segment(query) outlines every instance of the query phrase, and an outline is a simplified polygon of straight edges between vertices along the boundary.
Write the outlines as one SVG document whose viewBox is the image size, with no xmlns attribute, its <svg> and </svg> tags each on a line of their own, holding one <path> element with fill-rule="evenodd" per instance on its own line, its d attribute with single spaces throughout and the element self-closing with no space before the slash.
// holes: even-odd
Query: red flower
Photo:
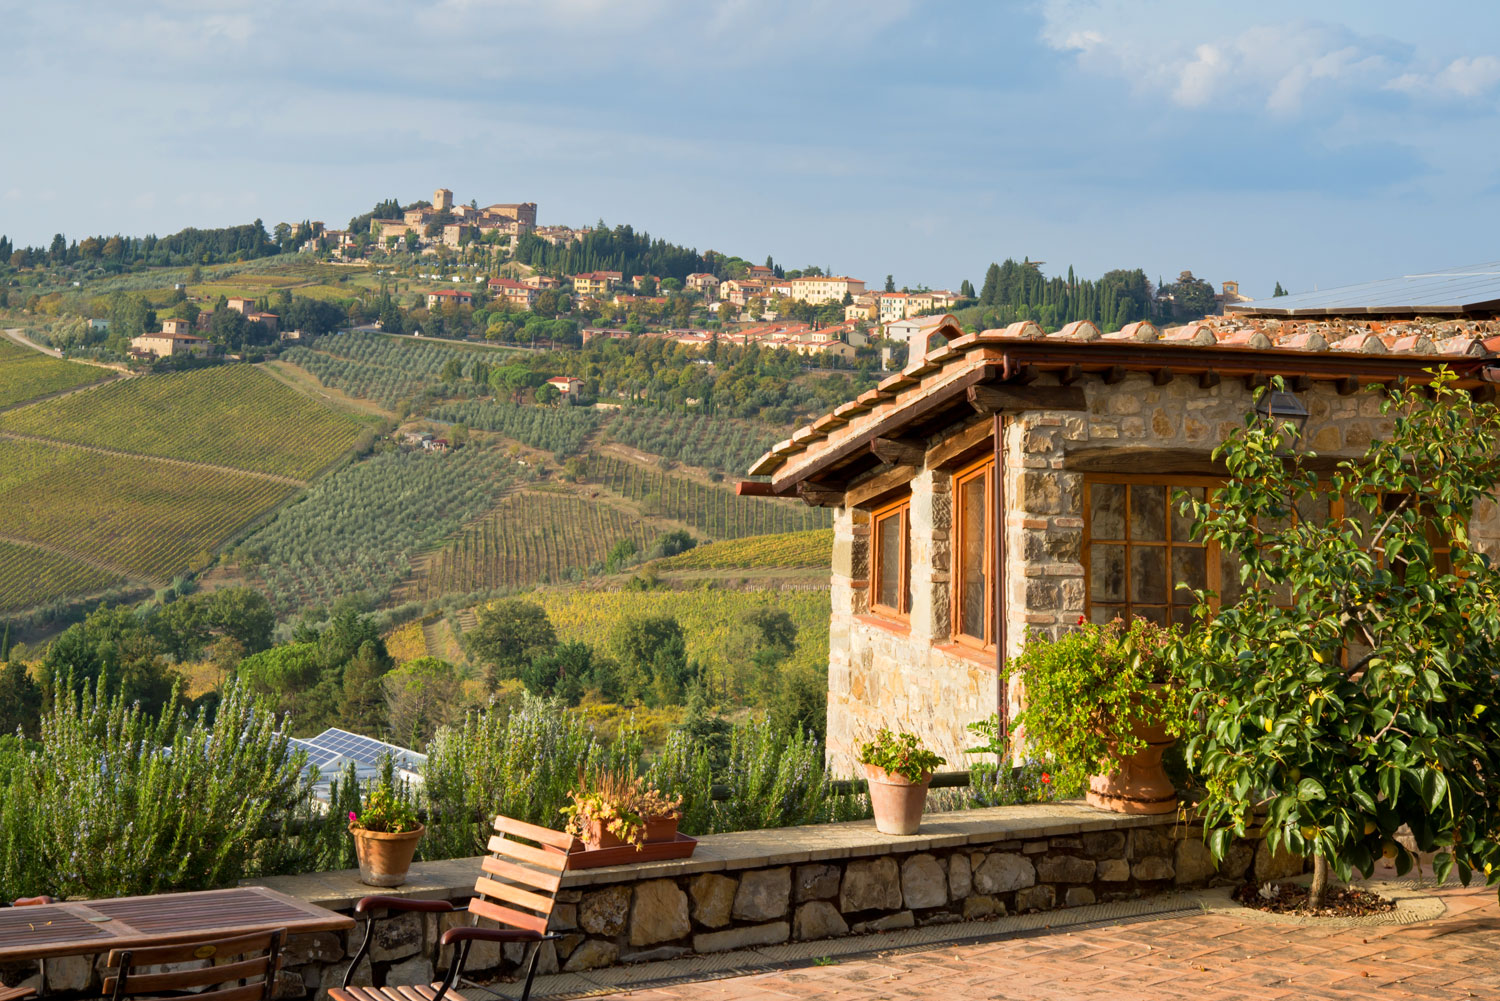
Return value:
<svg viewBox="0 0 1500 1001">
<path fill-rule="evenodd" d="M 1050 774 L 1044 772 L 1041 776 L 1041 781 L 1044 783 L 1050 784 L 1052 780 Z"/>
<path fill-rule="evenodd" d="M 1084 615 L 1080 614 L 1076 624 L 1080 625 L 1084 624 L 1086 620 Z"/>
</svg>

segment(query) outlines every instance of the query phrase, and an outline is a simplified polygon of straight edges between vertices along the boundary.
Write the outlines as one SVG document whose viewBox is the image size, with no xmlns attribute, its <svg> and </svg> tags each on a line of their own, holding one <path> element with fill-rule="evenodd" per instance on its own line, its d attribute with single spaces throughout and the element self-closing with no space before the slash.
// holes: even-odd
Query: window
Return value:
<svg viewBox="0 0 1500 1001">
<path fill-rule="evenodd" d="M 973 645 L 993 645 L 995 637 L 994 616 L 994 573 L 995 565 L 993 513 L 994 509 L 994 462 L 992 456 L 961 470 L 954 476 L 952 494 L 954 511 L 953 580 L 953 634 L 956 640 Z"/>
<path fill-rule="evenodd" d="M 1117 618 L 1143 617 L 1162 624 L 1190 624 L 1194 601 L 1190 592 L 1177 589 L 1180 583 L 1191 589 L 1218 588 L 1219 570 L 1216 549 L 1193 540 L 1193 521 L 1179 512 L 1179 490 L 1202 501 L 1216 481 L 1206 478 L 1181 478 L 1171 479 L 1097 475 L 1085 478 L 1084 556 L 1086 571 L 1088 614 L 1092 622 L 1103 623 Z"/>
<path fill-rule="evenodd" d="M 907 618 L 910 612 L 910 544 L 909 497 L 875 510 L 872 514 L 871 577 L 870 607 L 878 614 Z"/>
</svg>

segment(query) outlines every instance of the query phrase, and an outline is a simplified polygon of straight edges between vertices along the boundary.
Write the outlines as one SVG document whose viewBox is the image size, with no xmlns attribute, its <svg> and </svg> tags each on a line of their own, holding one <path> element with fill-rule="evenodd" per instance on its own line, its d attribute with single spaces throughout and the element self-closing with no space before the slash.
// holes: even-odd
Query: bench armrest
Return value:
<svg viewBox="0 0 1500 1001">
<path fill-rule="evenodd" d="M 514 942 L 533 942 L 556 937 L 522 929 L 473 927 L 465 926 L 448 929 L 440 936 L 440 945 L 447 946 L 468 940 L 505 943 Z"/>
<path fill-rule="evenodd" d="M 429 913 L 445 913 L 462 909 L 445 900 L 421 899 L 383 895 L 372 895 L 361 898 L 355 906 L 355 914 L 364 914 L 376 909 Z"/>
</svg>

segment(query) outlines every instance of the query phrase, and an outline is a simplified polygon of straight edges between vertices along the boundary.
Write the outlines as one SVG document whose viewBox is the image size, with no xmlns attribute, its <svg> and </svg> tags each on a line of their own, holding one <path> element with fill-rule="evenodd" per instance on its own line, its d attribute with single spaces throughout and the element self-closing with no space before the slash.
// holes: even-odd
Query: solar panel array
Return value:
<svg viewBox="0 0 1500 1001">
<path fill-rule="evenodd" d="M 420 771 L 427 759 L 426 755 L 372 738 L 337 728 L 331 728 L 313 737 L 289 739 L 289 750 L 306 752 L 308 768 L 317 767 L 319 777 L 315 789 L 319 798 L 326 799 L 330 781 L 337 776 L 341 776 L 349 764 L 354 764 L 357 780 L 362 784 L 372 781 L 377 777 L 384 757 L 389 754 L 400 779 L 420 781 Z"/>
<path fill-rule="evenodd" d="M 1403 313 L 1486 313 L 1500 310 L 1500 262 L 1491 262 L 1301 293 L 1226 306 L 1227 312 L 1257 315 L 1310 316 Z"/>
</svg>

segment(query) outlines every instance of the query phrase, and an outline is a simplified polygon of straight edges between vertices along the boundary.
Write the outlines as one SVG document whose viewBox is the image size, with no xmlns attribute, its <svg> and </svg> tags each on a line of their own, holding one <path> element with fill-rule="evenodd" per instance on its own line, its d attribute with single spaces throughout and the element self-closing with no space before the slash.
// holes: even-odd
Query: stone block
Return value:
<svg viewBox="0 0 1500 1001">
<path fill-rule="evenodd" d="M 881 858 L 851 862 L 846 868 L 840 889 L 839 910 L 845 914 L 874 909 L 895 909 L 902 906 L 898 865 L 892 857 Z"/>
<path fill-rule="evenodd" d="M 966 897 L 963 902 L 962 915 L 965 920 L 973 920 L 1006 915 L 1006 909 L 1005 904 L 994 896 L 980 894 Z"/>
<path fill-rule="evenodd" d="M 899 912 L 854 924 L 851 930 L 856 934 L 865 934 L 913 928 L 915 924 L 914 914 L 909 910 L 904 910 Z"/>
<path fill-rule="evenodd" d="M 1237 882 L 1243 880 L 1256 854 L 1254 845 L 1244 841 L 1234 841 L 1217 869 L 1219 877 Z"/>
<path fill-rule="evenodd" d="M 535 945 L 528 943 L 504 943 L 503 954 L 507 962 L 517 967 L 529 962 L 533 948 L 539 948 L 540 952 L 537 969 L 539 974 L 549 974 L 558 972 L 558 955 L 553 941 L 545 941 Z"/>
<path fill-rule="evenodd" d="M 290 970 L 283 969 L 276 972 L 271 996 L 274 1001 L 288 1001 L 302 998 L 306 994 L 307 988 L 301 975 Z M 390 983 L 406 983 L 392 979 Z M 51 986 L 49 975 L 49 991 Z"/>
<path fill-rule="evenodd" d="M 1039 854 L 1045 852 L 1049 846 L 1046 840 L 1039 840 L 1037 841 L 1029 841 L 1024 844 L 1022 851 L 1026 854 Z"/>
<path fill-rule="evenodd" d="M 1065 855 L 1055 855 L 1042 858 L 1036 861 L 1035 868 L 1038 881 L 1056 883 L 1088 883 L 1094 880 L 1097 865 L 1091 860 Z"/>
<path fill-rule="evenodd" d="M 377 921 L 376 928 L 369 955 L 370 961 L 378 963 L 404 959 L 421 951 L 423 944 L 423 930 L 422 915 L 408 912 L 389 916 Z"/>
<path fill-rule="evenodd" d="M 1130 876 L 1130 863 L 1120 858 L 1099 860 L 1096 864 L 1096 873 L 1098 880 L 1105 882 L 1120 882 L 1127 881 Z"/>
<path fill-rule="evenodd" d="M 86 990 L 92 982 L 94 971 L 90 956 L 68 956 L 49 959 L 46 963 L 46 987 L 49 993 L 75 992 Z"/>
<path fill-rule="evenodd" d="M 1038 885 L 1018 891 L 1015 900 L 1016 909 L 1018 913 L 1034 910 L 1051 910 L 1056 905 L 1056 896 L 1055 889 L 1049 885 Z"/>
<path fill-rule="evenodd" d="M 767 870 L 754 870 L 747 872 L 741 877 L 731 913 L 733 918 L 740 921 L 763 922 L 786 916 L 789 907 L 791 884 L 791 871 L 788 866 Z"/>
<path fill-rule="evenodd" d="M 1131 875 L 1138 880 L 1147 881 L 1169 879 L 1174 876 L 1174 868 L 1172 863 L 1168 858 L 1152 856 L 1133 863 L 1131 867 Z"/>
<path fill-rule="evenodd" d="M 475 940 L 471 942 L 465 971 L 495 970 L 502 966 L 502 951 L 500 943 Z M 436 931 L 438 936 L 451 928 L 471 926 L 472 922 L 471 916 L 462 912 L 437 915 L 438 919 Z M 451 960 L 452 947 L 445 947 L 440 950 L 438 964 L 444 971 Z M 486 927 L 499 927 L 494 921 L 484 921 L 481 926 Z"/>
<path fill-rule="evenodd" d="M 556 940 L 555 944 L 560 960 L 566 960 L 584 941 L 584 937 L 580 934 L 575 933 L 564 935 Z"/>
<path fill-rule="evenodd" d="M 822 900 L 833 899 L 838 895 L 841 872 L 837 866 L 821 864 L 798 865 L 794 879 L 795 899 L 799 903 L 811 900 Z"/>
<path fill-rule="evenodd" d="M 1054 837 L 1049 839 L 1049 848 L 1056 850 L 1078 851 L 1083 847 L 1081 838 L 1077 837 Z"/>
<path fill-rule="evenodd" d="M 1097 901 L 1093 890 L 1087 887 L 1076 886 L 1067 888 L 1064 897 L 1064 904 L 1069 907 L 1093 904 Z"/>
<path fill-rule="evenodd" d="M 1178 842 L 1174 858 L 1175 882 L 1179 885 L 1205 882 L 1213 877 L 1217 871 L 1217 865 L 1209 849 L 1202 841 L 1195 838 L 1188 838 Z"/>
<path fill-rule="evenodd" d="M 692 901 L 692 918 L 701 925 L 710 928 L 721 928 L 729 923 L 731 910 L 736 894 L 737 882 L 732 878 L 712 873 L 698 874 L 690 881 L 689 890 Z"/>
<path fill-rule="evenodd" d="M 554 904 L 549 921 L 549 931 L 561 931 L 574 930 L 578 928 L 577 919 L 578 906 L 574 904 Z"/>
<path fill-rule="evenodd" d="M 1294 877 L 1303 871 L 1304 863 L 1303 858 L 1283 849 L 1274 853 L 1270 851 L 1268 843 L 1263 840 L 1257 846 L 1254 862 L 1254 881 L 1258 883 Z"/>
<path fill-rule="evenodd" d="M 613 965 L 619 957 L 619 949 L 613 942 L 597 939 L 587 939 L 573 951 L 564 967 L 565 972 L 576 972 Z"/>
<path fill-rule="evenodd" d="M 794 922 L 794 937 L 799 940 L 808 940 L 828 938 L 847 934 L 849 930 L 848 924 L 832 903 L 825 900 L 815 900 L 801 904 L 796 911 Z"/>
<path fill-rule="evenodd" d="M 631 892 L 628 886 L 615 885 L 585 894 L 579 906 L 579 926 L 589 934 L 611 937 L 622 933 L 625 929 L 630 906 Z"/>
<path fill-rule="evenodd" d="M 1118 858 L 1123 856 L 1126 838 L 1123 831 L 1097 831 L 1082 834 L 1080 838 L 1083 852 L 1096 860 L 1104 858 Z"/>
<path fill-rule="evenodd" d="M 720 931 L 697 934 L 693 936 L 693 948 L 695 952 L 702 953 L 720 952 L 763 945 L 779 944 L 787 941 L 790 934 L 790 924 L 785 920 L 765 924 L 741 926 Z"/>
<path fill-rule="evenodd" d="M 316 932 L 289 936 L 281 952 L 284 966 L 291 967 L 314 963 L 326 964 L 342 960 L 345 955 L 344 943 L 337 934 L 330 932 Z"/>
<path fill-rule="evenodd" d="M 635 888 L 630 920 L 629 943 L 637 948 L 687 937 L 691 930 L 687 895 L 671 879 L 659 879 L 641 882 Z"/>
<path fill-rule="evenodd" d="M 995 853 L 986 857 L 983 862 L 973 873 L 973 884 L 976 891 L 982 894 L 997 894 L 1032 886 L 1036 884 L 1036 871 L 1031 862 L 1022 855 L 1007 853 Z"/>
<path fill-rule="evenodd" d="M 1173 840 L 1166 828 L 1150 828 L 1133 828 L 1129 833 L 1126 858 L 1133 862 L 1152 856 L 1170 856 L 1175 848 Z"/>
<path fill-rule="evenodd" d="M 386 983 L 391 986 L 430 985 L 436 977 L 431 959 L 424 955 L 418 955 L 391 966 L 386 975 Z"/>
<path fill-rule="evenodd" d="M 961 853 L 956 853 L 948 858 L 948 886 L 950 899 L 960 900 L 968 896 L 972 889 L 972 867 L 969 857 Z"/>
<path fill-rule="evenodd" d="M 912 909 L 922 909 L 943 906 L 948 902 L 946 873 L 943 866 L 930 854 L 922 853 L 908 858 L 901 864 L 901 882 L 903 899 L 906 907 Z"/>
</svg>

